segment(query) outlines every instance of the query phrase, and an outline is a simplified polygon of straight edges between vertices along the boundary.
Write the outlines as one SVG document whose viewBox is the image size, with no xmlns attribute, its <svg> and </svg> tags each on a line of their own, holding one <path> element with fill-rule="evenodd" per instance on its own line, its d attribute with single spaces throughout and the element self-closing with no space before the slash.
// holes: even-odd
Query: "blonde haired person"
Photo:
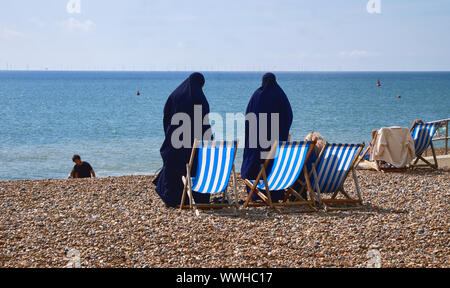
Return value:
<svg viewBox="0 0 450 288">
<path fill-rule="evenodd" d="M 305 137 L 305 141 L 316 141 L 316 143 L 314 151 L 316 155 L 316 159 L 325 145 L 326 143 L 321 134 L 317 132 L 313 131 L 312 131 Z"/>
<path fill-rule="evenodd" d="M 320 133 L 313 131 L 312 131 L 305 137 L 305 141 L 316 141 L 316 143 L 314 149 L 311 154 L 306 164 L 306 169 L 310 172 L 312 168 L 312 164 L 316 162 L 318 158 L 320 153 L 325 146 L 326 142 Z"/>
<path fill-rule="evenodd" d="M 306 136 L 304 140 L 307 141 L 316 141 L 316 144 L 309 158 L 306 163 L 306 167 L 309 174 L 310 173 L 312 169 L 312 164 L 316 162 L 321 151 L 325 146 L 326 142 L 320 133 L 313 131 Z M 293 187 L 295 191 L 300 191 L 302 187 L 296 182 L 295 186 Z M 307 193 L 305 189 L 301 195 L 306 201 L 307 199 Z M 300 174 L 299 179 L 304 183 L 305 179 L 303 174 L 304 173 Z"/>
</svg>

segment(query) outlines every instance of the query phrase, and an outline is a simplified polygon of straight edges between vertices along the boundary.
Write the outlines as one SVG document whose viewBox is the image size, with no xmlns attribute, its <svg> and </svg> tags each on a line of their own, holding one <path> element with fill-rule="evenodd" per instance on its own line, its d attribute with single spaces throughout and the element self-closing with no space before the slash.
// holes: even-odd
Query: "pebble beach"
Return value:
<svg viewBox="0 0 450 288">
<path fill-rule="evenodd" d="M 381 267 L 450 267 L 449 209 L 450 205 L 450 170 L 445 168 L 440 170 L 420 169 L 404 172 L 382 173 L 362 170 L 357 172 L 364 202 L 362 209 L 329 212 L 278 214 L 268 208 L 239 209 L 236 217 L 229 211 L 202 211 L 198 218 L 193 211 L 167 208 L 155 192 L 151 176 L 130 176 L 96 179 L 16 181 L 0 182 L 0 267 L 65 267 L 70 259 L 69 253 L 78 252 L 80 267 L 319 267 L 367 267 L 374 255 L 378 255 Z M 349 176 L 345 185 L 350 194 L 355 193 L 355 188 Z M 245 199 L 244 183 L 238 182 L 239 198 Z"/>
</svg>

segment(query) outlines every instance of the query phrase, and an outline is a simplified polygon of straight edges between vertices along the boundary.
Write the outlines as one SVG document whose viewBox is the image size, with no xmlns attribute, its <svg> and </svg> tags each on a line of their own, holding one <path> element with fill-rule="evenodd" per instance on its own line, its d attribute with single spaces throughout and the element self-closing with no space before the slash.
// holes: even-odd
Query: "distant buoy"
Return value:
<svg viewBox="0 0 450 288">
<path fill-rule="evenodd" d="M 138 95 L 136 96 L 140 96 L 140 92 L 138 90 L 136 94 Z"/>
<path fill-rule="evenodd" d="M 396 97 L 400 99 L 401 97 L 401 95 L 399 95 Z"/>
<path fill-rule="evenodd" d="M 381 87 L 381 84 L 380 80 L 378 80 L 377 85 L 379 87 Z"/>
</svg>

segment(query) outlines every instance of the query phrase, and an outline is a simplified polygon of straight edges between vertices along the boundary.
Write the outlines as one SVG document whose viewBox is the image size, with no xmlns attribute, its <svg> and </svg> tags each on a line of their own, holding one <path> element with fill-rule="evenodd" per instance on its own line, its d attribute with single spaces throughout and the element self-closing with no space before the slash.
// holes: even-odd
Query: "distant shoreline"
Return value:
<svg viewBox="0 0 450 288">
<path fill-rule="evenodd" d="M 134 177 L 132 176 L 141 177 L 153 177 L 157 175 L 157 173 L 153 173 L 143 174 L 138 173 L 136 174 L 112 175 L 108 176 L 101 176 L 96 178 L 103 179 L 113 178 L 128 177 Z M 51 180 L 73 180 L 75 179 L 59 178 L 43 178 L 35 179 L 26 178 L 22 179 L 14 179 L 0 180 L 0 183 L 20 181 L 32 181 Z M 441 155 L 445 155 L 445 148 L 434 148 L 437 156 Z M 429 156 L 433 155 L 432 154 L 430 147 L 423 155 L 427 154 Z M 239 170 L 238 168 L 237 171 L 237 175 L 240 175 Z"/>
<path fill-rule="evenodd" d="M 298 70 L 273 70 L 269 69 L 265 70 L 204 70 L 200 69 L 186 70 L 50 70 L 24 70 L 0 70 L 0 72 L 89 72 L 122 73 L 153 73 L 151 72 L 160 73 L 190 73 L 196 71 L 204 73 L 210 73 L 208 72 L 217 73 L 263 73 L 269 71 L 276 73 L 450 73 L 450 70 L 308 70 L 304 71 Z"/>
<path fill-rule="evenodd" d="M 4 180 L 0 180 L 0 185 L 6 183 L 16 182 L 31 181 L 66 181 L 64 180 L 71 181 L 85 180 L 106 179 L 113 178 L 134 177 L 154 177 L 158 174 L 125 174 L 127 175 L 110 176 L 106 176 L 102 177 L 102 176 L 94 178 L 84 178 L 76 179 L 60 178 L 52 178 L 32 179 L 20 179 Z"/>
</svg>

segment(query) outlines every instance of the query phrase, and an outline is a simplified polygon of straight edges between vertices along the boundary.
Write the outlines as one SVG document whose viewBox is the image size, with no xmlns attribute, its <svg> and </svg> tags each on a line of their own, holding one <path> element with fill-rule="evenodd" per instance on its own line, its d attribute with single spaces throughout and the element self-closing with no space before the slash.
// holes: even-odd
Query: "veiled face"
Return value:
<svg viewBox="0 0 450 288">
<path fill-rule="evenodd" d="M 205 80 L 204 76 L 200 73 L 197 72 L 192 74 L 191 73 L 190 77 L 189 77 L 192 82 L 190 83 L 196 84 L 203 88 L 204 84 L 205 84 Z"/>
<path fill-rule="evenodd" d="M 268 85 L 272 85 L 272 84 L 276 83 L 276 76 L 272 73 L 266 73 L 263 77 L 262 82 L 262 86 Z"/>
</svg>

